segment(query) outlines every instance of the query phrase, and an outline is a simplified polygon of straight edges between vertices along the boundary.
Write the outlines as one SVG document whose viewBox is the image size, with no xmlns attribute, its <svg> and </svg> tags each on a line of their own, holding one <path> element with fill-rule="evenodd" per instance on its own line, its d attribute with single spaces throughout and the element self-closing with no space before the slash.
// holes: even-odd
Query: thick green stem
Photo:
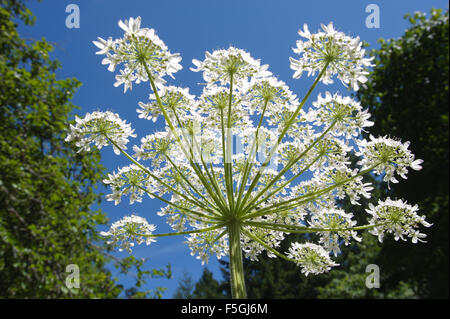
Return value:
<svg viewBox="0 0 450 319">
<path fill-rule="evenodd" d="M 226 227 L 228 228 L 229 242 L 230 273 L 232 298 L 235 299 L 246 299 L 246 290 L 245 286 L 242 253 L 240 241 L 240 226 L 239 222 L 232 222 Z"/>
</svg>

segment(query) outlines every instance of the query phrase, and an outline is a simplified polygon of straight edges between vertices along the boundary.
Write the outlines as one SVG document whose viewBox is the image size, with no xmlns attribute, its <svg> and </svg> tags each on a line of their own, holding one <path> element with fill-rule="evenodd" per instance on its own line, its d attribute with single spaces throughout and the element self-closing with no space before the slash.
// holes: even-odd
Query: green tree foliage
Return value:
<svg viewBox="0 0 450 319">
<path fill-rule="evenodd" d="M 223 289 L 222 285 L 216 280 L 213 277 L 212 272 L 205 268 L 199 281 L 195 285 L 195 289 L 193 293 L 193 297 L 199 299 L 213 299 L 224 298 L 222 293 Z"/>
<path fill-rule="evenodd" d="M 191 275 L 186 271 L 183 272 L 183 276 L 178 282 L 178 286 L 173 296 L 174 299 L 193 299 L 194 297 L 193 293 L 195 286 Z"/>
<path fill-rule="evenodd" d="M 172 298 L 179 299 L 212 299 L 229 298 L 232 296 L 225 296 L 224 293 L 225 289 L 224 288 L 225 282 L 219 283 L 213 276 L 212 272 L 205 268 L 203 272 L 201 277 L 197 283 L 193 283 L 192 277 L 189 273 L 185 271 L 182 278 L 178 281 L 178 286 Z"/>
<path fill-rule="evenodd" d="M 428 20 L 422 12 L 405 16 L 412 25 L 400 39 L 380 40 L 381 48 L 374 51 L 376 65 L 367 85 L 357 93 L 361 103 L 369 108 L 376 125 L 370 130 L 376 135 L 392 134 L 410 142 L 417 157 L 424 160 L 423 170 L 409 175 L 409 181 L 390 185 L 392 196 L 406 199 L 412 203 L 417 203 L 428 221 L 434 224 L 427 231 L 427 244 L 419 244 L 386 242 L 379 255 L 379 261 L 390 261 L 387 282 L 407 282 L 412 286 L 417 297 L 448 298 L 448 265 L 449 189 L 449 30 L 449 12 L 444 13 L 440 10 L 432 10 Z"/>
<path fill-rule="evenodd" d="M 417 203 L 428 221 L 435 224 L 427 230 L 427 243 L 414 244 L 394 241 L 392 237 L 387 237 L 382 245 L 370 234 L 364 233 L 362 242 L 342 248 L 342 254 L 335 260 L 341 265 L 329 273 L 307 278 L 291 263 L 262 256 L 258 262 L 244 261 L 246 284 L 249 298 L 448 298 L 448 226 L 448 194 L 448 148 L 449 126 L 448 117 L 448 79 L 449 73 L 448 11 L 444 14 L 439 10 L 432 10 L 429 20 L 422 14 L 406 15 L 412 25 L 400 39 L 380 40 L 381 48 L 373 51 L 376 65 L 366 85 L 358 91 L 358 98 L 370 111 L 376 124 L 370 131 L 374 136 L 390 134 L 410 141 L 416 156 L 424 160 L 423 170 L 409 175 L 409 180 L 398 184 L 389 184 L 390 188 L 369 176 L 365 180 L 372 182 L 375 188 L 371 202 L 376 202 L 378 198 L 405 198 L 411 203 Z M 380 269 L 380 289 L 368 289 L 365 284 L 368 274 L 365 267 L 370 264 L 377 264 Z M 351 206 L 345 201 L 342 206 L 359 218 L 358 223 L 364 224 L 365 212 L 368 202 L 363 200 L 360 207 Z M 222 262 L 222 270 L 225 280 L 212 285 L 222 287 L 223 297 L 229 297 L 228 263 Z M 281 245 L 280 251 L 286 251 L 290 241 L 301 241 L 305 238 L 290 235 Z"/>
<path fill-rule="evenodd" d="M 99 210 L 92 210 L 91 205 L 100 203 L 100 195 L 94 192 L 96 185 L 103 175 L 103 167 L 99 164 L 100 157 L 98 151 L 87 154 L 76 153 L 75 148 L 64 142 L 65 131 L 69 122 L 69 116 L 74 107 L 70 100 L 80 84 L 76 79 L 56 79 L 55 72 L 59 67 L 59 62 L 50 60 L 49 52 L 53 49 L 44 39 L 40 41 L 24 40 L 18 35 L 16 23 L 20 21 L 29 25 L 33 24 L 34 18 L 22 1 L 0 0 L 0 298 L 64 298 L 83 297 L 113 298 L 119 296 L 123 288 L 105 267 L 111 260 L 96 231 L 97 225 L 107 223 L 106 215 Z M 131 257 L 122 260 L 116 259 L 115 263 L 121 273 L 127 273 L 132 267 L 137 269 L 136 287 L 140 287 L 147 277 L 170 276 L 170 270 L 142 271 L 144 262 Z M 80 287 L 68 289 L 66 285 L 67 276 L 73 274 L 65 269 L 70 263 L 79 266 Z M 140 292 L 135 289 L 126 291 L 127 297 L 161 296 L 161 290 Z"/>
</svg>

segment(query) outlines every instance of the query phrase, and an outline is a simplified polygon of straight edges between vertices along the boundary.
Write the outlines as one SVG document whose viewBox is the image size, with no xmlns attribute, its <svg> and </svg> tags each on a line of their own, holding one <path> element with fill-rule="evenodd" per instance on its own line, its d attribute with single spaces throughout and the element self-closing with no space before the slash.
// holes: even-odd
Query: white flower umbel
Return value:
<svg viewBox="0 0 450 319">
<path fill-rule="evenodd" d="M 153 232 L 156 228 L 154 224 L 149 224 L 146 219 L 135 215 L 130 215 L 112 224 L 109 231 L 99 233 L 103 236 L 108 238 L 108 244 L 119 247 L 119 251 L 125 250 L 130 253 L 131 253 L 135 243 L 140 244 L 145 243 L 147 246 L 156 240 L 151 237 Z"/>
<path fill-rule="evenodd" d="M 177 115 L 180 119 L 185 120 L 191 116 L 194 111 L 196 106 L 195 103 L 194 96 L 189 93 L 189 88 L 181 88 L 173 86 L 166 87 L 163 87 L 159 92 L 160 101 L 167 110 L 168 114 L 173 121 L 176 121 L 174 109 L 177 111 Z M 161 110 L 155 94 L 150 94 L 149 98 L 150 102 L 147 103 L 139 102 L 140 109 L 137 110 L 140 118 L 149 119 L 155 122 L 161 114 Z"/>
<path fill-rule="evenodd" d="M 410 142 L 401 143 L 400 141 L 385 137 L 380 137 L 376 138 L 370 135 L 370 141 L 364 140 L 360 140 L 359 143 L 360 152 L 356 153 L 357 156 L 362 156 L 362 160 L 358 163 L 364 168 L 368 168 L 375 165 L 377 166 L 374 172 L 379 175 L 385 172 L 384 181 L 389 182 L 398 183 L 398 181 L 395 177 L 395 173 L 399 174 L 403 179 L 407 179 L 408 168 L 412 168 L 414 170 L 422 170 L 421 164 L 424 162 L 420 159 L 416 159 L 409 149 Z"/>
<path fill-rule="evenodd" d="M 374 228 L 369 232 L 379 237 L 378 238 L 381 243 L 386 233 L 393 233 L 395 240 L 401 239 L 406 241 L 405 236 L 411 238 L 412 243 L 417 243 L 418 241 L 425 242 L 420 238 L 425 238 L 427 234 L 420 233 L 418 229 L 421 224 L 426 227 L 430 227 L 433 225 L 425 221 L 425 217 L 417 214 L 418 209 L 418 205 L 411 206 L 401 199 L 397 200 L 392 200 L 388 198 L 384 201 L 379 201 L 377 207 L 370 203 L 368 209 L 366 209 L 367 213 L 371 215 L 370 224 L 374 225 Z"/>
<path fill-rule="evenodd" d="M 320 242 L 327 251 L 333 253 L 335 257 L 340 253 L 339 240 L 344 240 L 345 245 L 349 245 L 351 240 L 361 241 L 361 238 L 357 236 L 357 232 L 352 229 L 358 223 L 353 219 L 353 214 L 344 212 L 343 210 L 334 208 L 322 208 L 313 214 L 309 223 L 311 227 L 327 229 L 327 232 L 319 232 L 320 236 Z"/>
<path fill-rule="evenodd" d="M 119 25 L 125 32 L 123 38 L 112 40 L 110 37 L 107 41 L 99 37 L 98 40 L 92 42 L 101 50 L 96 53 L 106 55 L 101 64 L 109 64 L 108 70 L 114 72 L 117 66 L 123 64 L 123 69 L 119 70 L 120 74 L 116 75 L 116 81 L 115 86 L 124 85 L 124 92 L 132 88 L 132 83 L 147 82 L 151 76 L 157 86 L 162 86 L 166 82 L 163 78 L 167 75 L 174 77 L 172 75 L 183 68 L 180 64 L 181 58 L 179 54 L 173 54 L 169 52 L 167 47 L 161 39 L 156 34 L 154 29 L 141 28 L 141 17 L 135 19 L 131 18 L 124 21 L 120 20 Z"/>
<path fill-rule="evenodd" d="M 302 244 L 294 241 L 289 249 L 287 256 L 297 263 L 301 267 L 301 271 L 307 276 L 311 273 L 314 274 L 320 274 L 328 271 L 333 267 L 338 265 L 330 259 L 329 254 L 322 246 L 311 243 L 306 243 Z"/>
<path fill-rule="evenodd" d="M 110 175 L 103 181 L 112 188 L 106 199 L 119 203 L 123 196 L 130 196 L 130 204 L 142 201 L 145 193 L 165 204 L 155 213 L 166 220 L 174 232 L 153 235 L 154 228 L 139 217 L 130 216 L 114 224 L 109 233 L 112 243 L 121 243 L 123 249 L 130 250 L 134 242 L 150 242 L 152 238 L 179 235 L 186 236 L 191 253 L 204 263 L 211 257 L 229 256 L 233 298 L 242 298 L 246 296 L 242 256 L 257 261 L 263 253 L 272 258 L 282 258 L 298 264 L 304 274 L 321 274 L 336 266 L 329 255 L 338 256 L 342 244 L 348 245 L 360 240 L 356 231 L 369 230 L 382 239 L 385 233 L 393 232 L 396 239 L 409 237 L 416 243 L 424 237 L 417 228 L 418 224 L 429 226 L 416 212 L 417 208 L 400 201 L 387 200 L 368 210 L 372 217 L 368 225 L 358 225 L 352 214 L 342 209 L 342 201 L 347 200 L 354 205 L 360 205 L 361 198 L 370 199 L 373 188 L 363 177 L 368 173 L 384 174 L 385 182 L 396 182 L 396 174 L 406 179 L 408 167 L 419 171 L 422 161 L 414 158 L 407 143 L 384 137 L 364 139 L 361 133 L 372 126 L 369 113 L 359 102 L 336 93 L 319 94 L 316 101 L 306 105 L 319 82 L 331 83 L 333 75 L 357 91 L 359 83 L 365 83 L 371 59 L 365 57 L 359 38 L 352 38 L 334 30 L 331 24 L 312 35 L 306 26 L 300 33 L 307 41 L 299 41 L 294 51 L 300 55 L 300 60 L 290 59 L 297 79 L 305 70 L 310 75 L 318 74 L 303 97 L 298 97 L 264 65 L 247 52 L 232 46 L 206 53 L 203 61 L 193 60 L 194 71 L 203 73 L 203 88 L 199 96 L 192 95 L 187 88 L 165 85 L 165 78 L 181 68 L 179 55 L 172 54 L 152 29 L 142 28 L 140 17 L 118 22 L 125 33 L 122 39 L 99 39 L 95 42 L 111 72 L 121 65 L 115 86 L 123 84 L 125 92 L 135 82 L 150 81 L 149 101 L 138 102 L 138 117 L 155 122 L 162 116 L 166 126 L 159 131 L 152 131 L 133 146 L 134 155 L 126 152 L 127 140 L 135 135 L 131 127 L 111 112 L 89 114 L 83 119 L 77 118 L 67 138 L 82 150 L 89 150 L 91 142 L 99 148 L 109 144 L 131 162 Z M 277 251 L 287 234 L 311 234 L 318 234 L 317 243 L 294 243 L 286 254 Z M 360 158 L 359 165 L 353 166 L 350 159 L 355 152 Z"/>
<path fill-rule="evenodd" d="M 302 57 L 298 60 L 290 57 L 291 67 L 295 72 L 293 78 L 299 78 L 303 72 L 308 72 L 308 76 L 314 75 L 326 68 L 322 77 L 321 81 L 326 84 L 333 83 L 332 76 L 338 73 L 338 77 L 344 85 L 349 85 L 355 90 L 359 89 L 359 83 L 366 83 L 368 74 L 367 67 L 372 66 L 371 62 L 373 58 L 365 58 L 365 49 L 362 49 L 362 43 L 359 38 L 353 38 L 335 30 L 331 21 L 328 26 L 322 25 L 323 31 L 311 34 L 305 23 L 303 31 L 299 30 L 298 34 L 307 41 L 298 40 L 293 51 Z"/>
<path fill-rule="evenodd" d="M 197 72 L 202 71 L 204 80 L 206 81 L 208 85 L 219 84 L 221 85 L 230 84 L 232 79 L 240 86 L 248 84 L 249 77 L 258 76 L 265 76 L 268 66 L 268 65 L 261 66 L 259 60 L 256 60 L 250 56 L 250 54 L 240 49 L 231 46 L 226 50 L 216 50 L 212 53 L 206 52 L 204 61 L 200 61 L 194 58 L 192 61 L 196 68 L 191 68 L 191 70 Z"/>
<path fill-rule="evenodd" d="M 221 257 L 228 255 L 228 236 L 220 236 L 224 231 L 219 229 L 207 232 L 190 234 L 187 238 L 186 244 L 190 247 L 192 256 L 196 256 L 197 259 L 201 260 L 202 265 L 208 262 L 210 256 L 215 255 L 217 259 L 221 259 Z M 198 225 L 200 230 L 205 225 Z"/>
<path fill-rule="evenodd" d="M 141 141 L 141 146 L 139 147 L 135 145 L 133 149 L 135 152 L 135 157 L 139 160 L 151 160 L 152 166 L 159 168 L 162 163 L 167 163 L 167 154 L 169 154 L 171 147 L 174 147 L 175 140 L 171 135 L 170 131 L 160 131 L 142 138 Z"/>
<path fill-rule="evenodd" d="M 108 112 L 99 112 L 87 113 L 83 119 L 76 117 L 76 125 L 70 125 L 70 131 L 65 140 L 68 142 L 73 141 L 80 151 L 90 151 L 90 143 L 94 143 L 96 147 L 100 149 L 104 146 L 114 143 L 114 151 L 116 154 L 120 154 L 118 147 L 125 149 L 130 137 L 137 137 L 132 128 L 131 130 L 131 125 L 120 119 L 118 114 L 107 111 Z"/>
<path fill-rule="evenodd" d="M 141 202 L 146 189 L 152 189 L 149 179 L 145 171 L 133 164 L 126 167 L 120 168 L 118 173 L 108 174 L 108 178 L 103 180 L 103 182 L 111 187 L 112 193 L 105 196 L 108 201 L 114 201 L 116 205 L 120 203 L 122 195 L 130 195 L 130 205 L 136 202 Z"/>
<path fill-rule="evenodd" d="M 367 127 L 373 126 L 374 122 L 367 120 L 371 117 L 367 110 L 363 110 L 359 102 L 356 101 L 349 97 L 342 97 L 337 93 L 332 95 L 327 91 L 324 98 L 319 94 L 317 101 L 312 103 L 315 108 L 314 111 L 309 112 L 310 120 L 315 122 L 313 123 L 319 126 L 324 125 L 329 126 L 334 123 L 332 134 L 336 136 L 344 136 L 348 139 L 350 139 L 357 136 Z"/>
</svg>

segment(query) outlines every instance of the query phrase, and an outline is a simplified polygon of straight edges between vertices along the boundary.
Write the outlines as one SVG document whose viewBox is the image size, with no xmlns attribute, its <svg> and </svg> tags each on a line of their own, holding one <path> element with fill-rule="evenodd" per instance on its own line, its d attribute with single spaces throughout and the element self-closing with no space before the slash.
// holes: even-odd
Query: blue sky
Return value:
<svg viewBox="0 0 450 319">
<path fill-rule="evenodd" d="M 333 21 L 336 28 L 350 35 L 359 37 L 370 44 L 370 48 L 378 48 L 377 39 L 399 37 L 409 25 L 403 18 L 404 14 L 419 11 L 428 12 L 432 7 L 448 9 L 448 2 L 443 0 L 376 1 L 352 0 L 341 1 L 329 0 L 312 1 L 286 0 L 273 1 L 263 0 L 193 0 L 189 1 L 175 0 L 162 1 L 126 0 L 45 0 L 40 3 L 31 0 L 28 5 L 38 19 L 33 27 L 20 27 L 22 37 L 38 39 L 44 37 L 56 47 L 51 57 L 61 60 L 62 68 L 58 73 L 59 78 L 75 77 L 83 83 L 72 102 L 82 108 L 76 113 L 81 115 L 96 110 L 108 110 L 119 113 L 122 118 L 132 123 L 139 137 L 128 145 L 138 144 L 141 137 L 160 129 L 164 122 L 160 119 L 156 123 L 138 118 L 136 108 L 139 101 L 146 101 L 150 92 L 148 83 L 133 86 L 133 90 L 123 94 L 123 87 L 113 88 L 114 76 L 101 63 L 102 57 L 94 54 L 98 50 L 91 42 L 98 37 L 121 37 L 123 33 L 117 24 L 118 20 L 141 16 L 143 21 L 141 26 L 154 28 L 172 52 L 180 52 L 183 67 L 169 83 L 190 88 L 190 93 L 199 94 L 202 88 L 196 83 L 202 82 L 201 74 L 189 71 L 193 57 L 202 60 L 206 51 L 233 46 L 246 50 L 255 58 L 261 59 L 262 64 L 270 64 L 270 70 L 288 85 L 301 98 L 314 79 L 303 77 L 298 80 L 292 79 L 292 72 L 289 67 L 289 57 L 294 55 L 292 50 L 298 37 L 297 30 L 307 23 L 311 31 L 317 30 L 321 24 Z M 189 272 L 195 281 L 200 278 L 203 267 L 200 261 L 192 257 L 183 237 L 162 238 L 151 245 L 135 249 L 135 256 L 149 258 L 148 267 L 163 268 L 168 263 L 172 264 L 173 280 L 151 280 L 148 288 L 163 286 L 168 288 L 163 298 L 171 298 L 184 271 Z M 127 198 L 115 207 L 113 202 L 104 201 L 101 207 L 114 222 L 130 212 L 146 217 L 152 223 L 157 225 L 159 232 L 170 232 L 169 228 L 161 217 L 156 216 L 160 203 L 156 200 L 147 199 L 130 207 Z M 115 155 L 110 147 L 102 150 L 102 164 L 110 171 L 129 164 L 124 158 Z M 77 4 L 80 9 L 80 29 L 70 29 L 65 26 L 66 8 L 70 4 Z M 380 11 L 380 28 L 367 28 L 365 23 L 367 15 L 365 8 L 372 3 L 378 4 Z M 221 278 L 218 262 L 212 257 L 207 267 L 214 273 L 216 278 Z M 131 285 L 133 281 L 131 276 L 120 279 L 124 284 Z M 330 87 L 318 86 L 316 93 L 335 89 Z M 107 230 L 106 226 L 99 230 Z M 125 253 L 117 255 L 125 257 Z"/>
</svg>

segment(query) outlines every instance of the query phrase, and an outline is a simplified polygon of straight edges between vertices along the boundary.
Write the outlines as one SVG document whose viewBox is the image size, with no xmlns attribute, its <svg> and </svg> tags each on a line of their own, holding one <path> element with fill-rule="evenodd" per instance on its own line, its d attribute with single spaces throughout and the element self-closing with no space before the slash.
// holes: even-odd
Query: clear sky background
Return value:
<svg viewBox="0 0 450 319">
<path fill-rule="evenodd" d="M 419 11 L 428 13 L 432 7 L 448 9 L 448 0 L 404 0 L 400 1 L 350 0 L 341 1 L 329 0 L 308 1 L 292 0 L 184 0 L 126 0 L 45 0 L 40 3 L 32 0 L 27 4 L 38 19 L 33 27 L 20 27 L 22 37 L 37 39 L 44 37 L 56 47 L 52 55 L 62 63 L 62 68 L 57 74 L 59 78 L 75 77 L 83 83 L 72 102 L 82 108 L 75 113 L 82 115 L 97 110 L 117 112 L 135 128 L 139 138 L 130 141 L 129 149 L 144 136 L 162 128 L 164 122 L 160 118 L 156 123 L 138 118 L 136 110 L 139 101 L 147 101 L 150 90 L 148 83 L 133 86 L 133 90 L 123 94 L 123 87 L 113 88 L 114 76 L 101 64 L 102 56 L 95 55 L 97 49 L 91 42 L 98 37 L 120 37 L 124 34 L 117 24 L 118 20 L 142 16 L 142 26 L 154 28 L 172 53 L 181 53 L 183 69 L 175 74 L 176 80 L 170 80 L 169 84 L 190 88 L 190 93 L 199 94 L 202 88 L 196 83 L 202 82 L 201 74 L 189 71 L 193 58 L 203 60 L 204 52 L 227 47 L 231 45 L 245 50 L 264 64 L 270 64 L 270 70 L 282 80 L 301 98 L 312 82 L 312 78 L 303 77 L 298 80 L 292 79 L 293 72 L 289 67 L 289 57 L 294 55 L 292 48 L 299 37 L 297 31 L 307 22 L 311 33 L 332 20 L 337 29 L 347 34 L 359 37 L 370 44 L 369 48 L 378 48 L 377 39 L 399 37 L 410 24 L 403 18 L 404 14 Z M 163 298 L 171 298 L 184 271 L 190 272 L 195 282 L 199 279 L 205 266 L 213 272 L 216 279 L 221 279 L 219 264 L 213 256 L 208 265 L 202 266 L 200 261 L 191 256 L 184 237 L 161 238 L 150 246 L 137 247 L 133 253 L 138 257 L 148 257 L 148 268 L 163 268 L 168 263 L 172 264 L 173 279 L 151 280 L 147 288 L 159 286 L 168 287 Z M 147 197 L 142 202 L 130 206 L 127 197 L 117 206 L 105 200 L 101 206 L 113 222 L 131 213 L 146 217 L 150 223 L 156 224 L 158 232 L 171 232 L 164 219 L 156 215 L 161 203 Z M 102 151 L 102 163 L 110 172 L 129 163 L 123 158 L 114 154 L 110 146 Z M 80 10 L 80 29 L 70 29 L 66 27 L 66 7 L 70 4 L 77 4 Z M 368 15 L 365 8 L 371 3 L 378 4 L 380 11 L 380 28 L 367 28 L 365 22 Z M 340 84 L 332 87 L 317 86 L 316 93 L 326 90 L 346 90 Z M 133 285 L 133 276 L 121 277 L 121 282 L 128 286 Z M 116 253 L 125 258 L 128 253 Z M 99 230 L 108 230 L 106 226 Z M 107 193 L 107 189 L 99 189 Z"/>
</svg>

